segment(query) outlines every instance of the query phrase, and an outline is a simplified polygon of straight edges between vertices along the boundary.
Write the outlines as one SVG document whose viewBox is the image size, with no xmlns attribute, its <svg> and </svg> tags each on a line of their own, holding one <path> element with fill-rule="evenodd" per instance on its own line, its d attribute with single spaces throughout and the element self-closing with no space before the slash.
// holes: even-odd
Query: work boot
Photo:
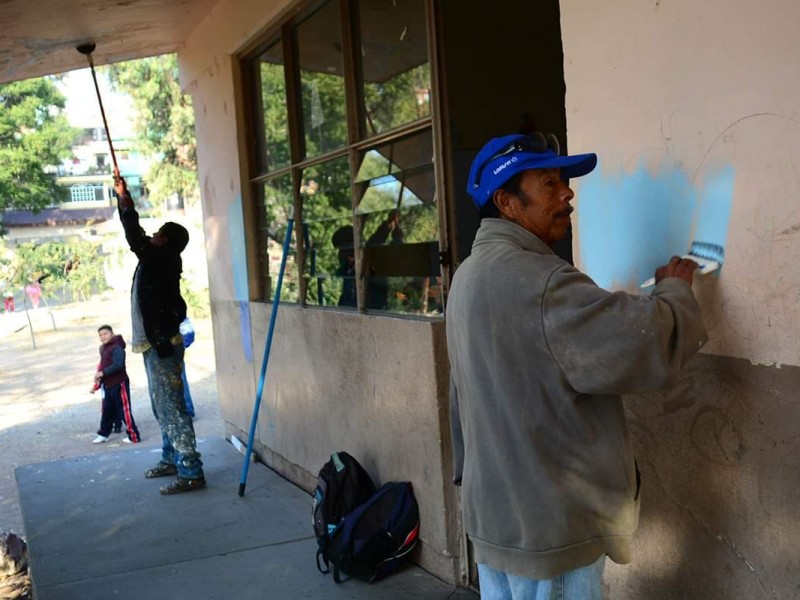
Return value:
<svg viewBox="0 0 800 600">
<path fill-rule="evenodd" d="M 177 477 L 177 479 L 169 484 L 160 488 L 160 495 L 171 495 L 198 490 L 203 488 L 207 485 L 203 476 L 197 479 L 188 479 L 180 477 Z"/>
<path fill-rule="evenodd" d="M 145 478 L 156 478 L 175 475 L 177 474 L 177 466 L 169 464 L 163 462 L 159 462 L 155 467 L 150 469 L 145 472 Z"/>
</svg>

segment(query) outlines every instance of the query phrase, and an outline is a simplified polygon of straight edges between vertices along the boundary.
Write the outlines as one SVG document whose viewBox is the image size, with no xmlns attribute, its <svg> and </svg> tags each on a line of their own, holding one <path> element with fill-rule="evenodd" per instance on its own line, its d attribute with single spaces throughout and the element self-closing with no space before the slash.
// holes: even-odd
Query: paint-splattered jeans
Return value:
<svg viewBox="0 0 800 600">
<path fill-rule="evenodd" d="M 593 563 L 587 566 L 563 573 L 553 579 L 543 580 L 528 579 L 493 569 L 484 564 L 478 564 L 480 595 L 482 600 L 603 600 L 602 578 L 605 562 L 605 554 Z"/>
<path fill-rule="evenodd" d="M 150 348 L 143 353 L 152 409 L 162 431 L 162 462 L 176 465 L 180 478 L 197 479 L 204 476 L 200 455 L 196 449 L 196 441 L 192 420 L 187 411 L 184 399 L 181 371 L 184 353 L 184 348 L 180 345 L 175 345 L 172 357 L 160 358 L 155 349 Z"/>
</svg>

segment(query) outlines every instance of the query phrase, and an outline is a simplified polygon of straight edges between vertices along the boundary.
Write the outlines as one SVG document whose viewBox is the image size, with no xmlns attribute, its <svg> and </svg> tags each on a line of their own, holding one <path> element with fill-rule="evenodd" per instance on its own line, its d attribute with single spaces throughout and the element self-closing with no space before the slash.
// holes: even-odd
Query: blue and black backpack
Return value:
<svg viewBox="0 0 800 600">
<path fill-rule="evenodd" d="M 341 573 L 371 582 L 382 578 L 396 570 L 402 559 L 412 551 L 418 541 L 420 524 L 418 506 L 410 482 L 391 482 L 383 485 L 367 500 L 347 515 L 333 532 L 326 546 L 317 554 L 317 565 L 321 572 L 328 573 L 332 569 L 335 583 L 341 583 Z M 320 555 L 325 565 L 325 571 L 319 565 Z"/>
<path fill-rule="evenodd" d="M 317 559 L 317 567 L 323 572 L 319 560 L 325 553 L 329 545 L 331 537 L 345 516 L 367 500 L 375 491 L 375 485 L 370 477 L 357 460 L 347 453 L 339 451 L 332 454 L 319 473 L 312 506 L 312 521 L 318 544 Z"/>
</svg>

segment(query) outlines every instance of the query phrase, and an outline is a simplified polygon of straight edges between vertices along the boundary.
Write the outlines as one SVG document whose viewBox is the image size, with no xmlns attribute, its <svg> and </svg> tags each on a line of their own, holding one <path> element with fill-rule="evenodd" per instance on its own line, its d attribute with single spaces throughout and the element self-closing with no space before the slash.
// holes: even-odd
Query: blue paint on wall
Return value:
<svg viewBox="0 0 800 600">
<path fill-rule="evenodd" d="M 235 299 L 239 301 L 249 301 L 247 274 L 247 260 L 244 233 L 243 213 L 240 196 L 228 207 L 228 235 L 231 253 L 231 266 L 233 274 Z"/>
<path fill-rule="evenodd" d="M 581 180 L 577 203 L 579 251 L 584 271 L 602 287 L 615 288 L 637 285 L 653 275 L 655 268 L 665 263 L 671 256 L 688 252 L 692 241 L 703 241 L 725 246 L 733 199 L 734 171 L 730 165 L 716 172 L 706 171 L 701 188 L 691 182 L 682 170 L 669 166 L 654 172 L 642 164 L 632 173 L 609 174 L 600 163 L 595 171 Z"/>
<path fill-rule="evenodd" d="M 253 355 L 251 330 L 249 306 L 249 302 L 243 302 L 238 302 L 239 312 L 240 333 L 243 353 L 249 363 L 253 363 Z"/>
<path fill-rule="evenodd" d="M 244 232 L 243 214 L 240 196 L 228 207 L 228 237 L 230 245 L 231 265 L 233 275 L 234 297 L 238 301 L 239 309 L 240 336 L 243 352 L 248 362 L 252 362 L 253 357 L 249 307 L 249 296 L 247 276 L 247 262 Z"/>
</svg>

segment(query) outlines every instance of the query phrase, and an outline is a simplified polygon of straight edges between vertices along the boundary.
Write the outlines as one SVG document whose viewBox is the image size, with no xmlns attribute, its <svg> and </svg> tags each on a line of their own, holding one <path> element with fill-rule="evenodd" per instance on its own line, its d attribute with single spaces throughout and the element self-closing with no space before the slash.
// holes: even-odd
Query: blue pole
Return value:
<svg viewBox="0 0 800 600">
<path fill-rule="evenodd" d="M 251 420 L 246 453 L 244 459 L 238 493 L 240 497 L 244 495 L 252 450 L 256 425 L 261 402 L 265 379 L 279 303 L 282 285 L 292 232 L 294 219 L 290 216 L 287 223 L 287 229 L 283 246 L 283 253 L 276 288 L 272 300 L 272 306 L 269 326 L 265 346 L 255 404 Z"/>
</svg>

